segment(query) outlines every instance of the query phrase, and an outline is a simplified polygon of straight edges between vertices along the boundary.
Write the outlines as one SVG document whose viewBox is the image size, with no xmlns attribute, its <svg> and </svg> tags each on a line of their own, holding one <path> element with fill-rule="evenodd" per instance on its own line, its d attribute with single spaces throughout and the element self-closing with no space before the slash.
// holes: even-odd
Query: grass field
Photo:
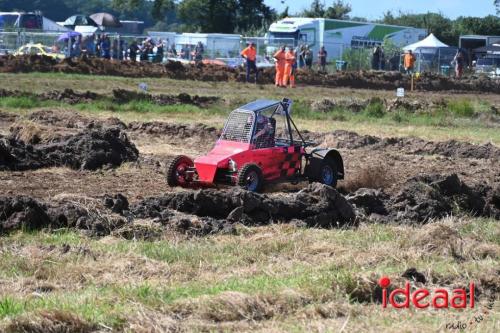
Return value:
<svg viewBox="0 0 500 333">
<path fill-rule="evenodd" d="M 9 82 L 9 89 L 39 93 L 69 88 L 82 92 L 87 90 L 106 95 L 111 94 L 112 90 L 118 88 L 136 90 L 140 82 L 147 82 L 150 93 L 178 94 L 182 92 L 195 95 L 222 97 L 223 102 L 208 108 L 185 105 L 159 106 L 143 101 L 132 102 L 121 105 L 108 101 L 99 101 L 72 106 L 62 103 L 47 101 L 41 101 L 31 98 L 1 98 L 0 105 L 1 110 L 19 112 L 43 108 L 58 109 L 70 109 L 100 117 L 115 116 L 125 121 L 142 120 L 157 120 L 182 123 L 193 122 L 201 122 L 221 128 L 226 116 L 232 109 L 249 101 L 260 98 L 278 99 L 289 97 L 295 101 L 293 111 L 301 129 L 324 132 L 339 129 L 351 130 L 363 134 L 368 134 L 380 136 L 414 136 L 436 141 L 454 139 L 478 143 L 490 142 L 500 145 L 500 123 L 497 115 L 491 114 L 491 106 L 500 105 L 500 99 L 495 95 L 466 95 L 426 93 L 418 92 L 410 93 L 408 97 L 417 100 L 438 100 L 446 99 L 451 101 L 448 108 L 435 110 L 431 112 L 377 112 L 369 109 L 356 113 L 341 109 L 336 109 L 326 113 L 311 111 L 311 103 L 324 98 L 342 98 L 365 99 L 373 97 L 394 99 L 394 92 L 345 89 L 332 89 L 317 87 L 299 87 L 293 90 L 286 90 L 272 86 L 259 86 L 231 83 L 183 81 L 167 79 L 140 79 L 40 73 L 32 74 L 0 74 L 0 81 Z M 33 80 L 38 82 L 32 87 Z"/>
<path fill-rule="evenodd" d="M 281 224 L 261 227 L 237 226 L 237 235 L 216 235 L 195 238 L 169 232 L 156 241 L 115 237 L 92 238 L 72 230 L 22 231 L 0 237 L 0 332 L 216 332 L 469 332 L 500 332 L 499 301 L 492 303 L 491 298 L 500 296 L 500 227 L 497 219 L 452 216 L 424 225 L 362 224 L 356 228 L 326 230 Z M 31 74 L 0 74 L 4 89 L 39 93 L 68 88 L 108 95 L 116 88 L 135 90 L 140 82 L 146 82 L 151 93 L 175 94 L 184 93 L 222 97 L 223 101 L 207 108 L 185 105 L 160 106 L 147 102 L 137 101 L 119 105 L 106 100 L 73 105 L 24 97 L 0 98 L 0 111 L 26 115 L 35 110 L 64 110 L 101 118 L 113 116 L 126 121 L 162 121 L 180 123 L 198 122 L 221 127 L 228 112 L 238 105 L 257 98 L 291 98 L 295 101 L 294 116 L 300 128 L 321 132 L 342 129 L 378 136 L 413 136 L 433 140 L 457 140 L 500 145 L 500 125 L 491 107 L 500 105 L 500 97 L 493 95 L 470 95 L 410 93 L 410 99 L 451 100 L 447 108 L 430 112 L 388 112 L 372 105 L 357 113 L 341 109 L 323 113 L 313 111 L 310 104 L 317 99 L 349 96 L 357 98 L 393 98 L 396 92 L 302 87 L 292 90 L 240 84 L 35 73 Z M 462 288 L 475 281 L 484 295 L 474 309 L 457 310 L 451 309 L 384 309 L 378 301 L 376 282 L 386 274 L 398 286 L 402 286 L 402 273 L 413 267 L 428 278 L 426 288 Z M 450 329 L 449 324 L 466 323 L 467 327 L 461 330 Z M 146 225 L 151 227 L 151 221 L 138 221 Z M 0 197 L 5 194 L 0 183 Z M 22 172 L 14 177 L 27 177 Z M 65 171 L 54 168 L 53 173 Z"/>
</svg>

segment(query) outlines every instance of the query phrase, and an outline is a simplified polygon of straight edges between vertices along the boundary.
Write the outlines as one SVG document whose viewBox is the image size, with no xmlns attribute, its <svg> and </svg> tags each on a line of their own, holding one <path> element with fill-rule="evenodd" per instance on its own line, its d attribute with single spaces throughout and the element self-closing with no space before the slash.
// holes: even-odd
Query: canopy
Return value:
<svg viewBox="0 0 500 333">
<path fill-rule="evenodd" d="M 448 47 L 448 45 L 447 45 L 442 42 L 431 33 L 429 36 L 422 40 L 404 47 L 403 49 L 404 51 L 408 51 L 409 50 L 414 51 L 418 48 L 437 48 Z"/>
<path fill-rule="evenodd" d="M 98 24 L 93 20 L 89 17 L 84 15 L 73 15 L 65 20 L 63 24 L 65 26 L 75 26 L 79 25 L 88 26 L 98 26 Z"/>
<path fill-rule="evenodd" d="M 120 27 L 123 25 L 119 22 L 121 21 L 111 14 L 107 13 L 96 13 L 91 15 L 90 14 L 90 18 L 100 26 L 107 27 Z"/>
<path fill-rule="evenodd" d="M 57 41 L 65 41 L 71 38 L 76 38 L 74 37 L 82 36 L 82 34 L 78 32 L 72 31 L 70 31 L 63 34 L 59 37 Z"/>
</svg>

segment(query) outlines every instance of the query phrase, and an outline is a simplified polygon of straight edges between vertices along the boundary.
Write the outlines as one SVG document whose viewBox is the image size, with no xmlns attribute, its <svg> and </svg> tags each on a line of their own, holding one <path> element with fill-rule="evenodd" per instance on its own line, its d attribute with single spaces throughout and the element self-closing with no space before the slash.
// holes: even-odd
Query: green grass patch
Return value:
<svg viewBox="0 0 500 333">
<path fill-rule="evenodd" d="M 27 109 L 41 107 L 44 103 L 38 99 L 33 97 L 3 97 L 5 98 L 0 98 L 0 106 L 6 108 L 23 109 Z"/>
<path fill-rule="evenodd" d="M 467 117 L 469 118 L 474 116 L 475 112 L 475 111 L 474 107 L 470 101 L 464 100 L 450 100 L 448 103 L 448 110 L 454 115 L 460 117 Z"/>
<path fill-rule="evenodd" d="M 364 113 L 367 117 L 374 118 L 382 118 L 384 117 L 386 113 L 385 108 L 382 102 L 378 101 L 374 102 L 370 102 L 366 107 L 364 111 Z"/>
<path fill-rule="evenodd" d="M 22 313 L 25 309 L 23 302 L 8 296 L 6 297 L 0 298 L 0 319 L 2 319 L 6 317 L 14 316 Z"/>
</svg>

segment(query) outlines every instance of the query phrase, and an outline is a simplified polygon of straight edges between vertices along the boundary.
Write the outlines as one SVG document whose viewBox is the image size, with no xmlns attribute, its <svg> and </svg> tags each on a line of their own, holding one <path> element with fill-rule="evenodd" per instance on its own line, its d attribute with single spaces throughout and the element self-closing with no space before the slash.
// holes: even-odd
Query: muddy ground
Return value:
<svg viewBox="0 0 500 333">
<path fill-rule="evenodd" d="M 194 235 L 204 235 L 216 232 L 234 232 L 235 224 L 262 225 L 273 223 L 291 223 L 308 227 L 356 226 L 360 221 L 375 221 L 387 223 L 425 223 L 452 214 L 460 214 L 500 218 L 500 148 L 491 144 L 477 145 L 457 141 L 433 142 L 415 138 L 382 138 L 343 131 L 328 133 L 304 133 L 307 138 L 315 140 L 318 146 L 338 148 L 345 159 L 346 180 L 340 183 L 338 191 L 318 184 L 270 185 L 262 195 L 231 188 L 196 190 L 169 189 L 164 180 L 165 165 L 176 153 L 197 156 L 209 151 L 218 136 L 220 130 L 203 125 L 178 125 L 159 122 L 134 122 L 126 124 L 115 118 L 103 119 L 91 118 L 68 111 L 41 110 L 21 117 L 1 112 L 0 120 L 0 161 L 0 181 L 2 185 L 0 196 L 0 234 L 21 228 L 49 228 L 72 227 L 99 236 L 117 233 L 125 237 L 137 236 L 134 221 L 148 220 L 162 228 Z"/>
<path fill-rule="evenodd" d="M 85 58 L 77 59 L 66 59 L 58 63 L 53 58 L 32 55 L 19 57 L 7 56 L 0 57 L 0 73 L 38 72 L 55 72 L 81 74 L 108 75 L 131 77 L 165 77 L 169 78 L 219 82 L 220 81 L 245 81 L 245 75 L 243 69 L 234 69 L 213 65 L 183 65 L 178 62 L 171 62 L 164 64 L 121 62 L 115 62 L 102 59 Z M 296 80 L 302 84 L 332 87 L 347 87 L 365 89 L 391 90 L 400 87 L 410 87 L 410 81 L 409 77 L 398 72 L 374 72 L 370 71 L 354 72 L 342 72 L 331 74 L 321 73 L 299 69 Z M 485 76 L 472 76 L 459 80 L 435 74 L 425 73 L 415 83 L 416 89 L 426 91 L 457 91 L 482 93 L 487 92 L 496 93 L 500 92 L 500 83 Z M 274 69 L 263 69 L 260 78 L 260 83 L 272 84 L 274 80 Z"/>
</svg>

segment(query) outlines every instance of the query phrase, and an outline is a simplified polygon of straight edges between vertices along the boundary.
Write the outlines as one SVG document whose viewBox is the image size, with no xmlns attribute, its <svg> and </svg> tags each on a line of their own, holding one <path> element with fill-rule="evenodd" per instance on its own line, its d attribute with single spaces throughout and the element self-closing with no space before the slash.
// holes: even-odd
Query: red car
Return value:
<svg viewBox="0 0 500 333">
<path fill-rule="evenodd" d="M 286 181 L 296 183 L 302 180 L 314 181 L 335 187 L 339 179 L 344 179 L 343 159 L 336 149 L 321 148 L 309 149 L 314 143 L 305 141 L 297 128 L 290 115 L 292 102 L 288 98 L 282 101 L 257 100 L 241 107 L 231 112 L 227 120 L 221 135 L 215 146 L 207 155 L 199 157 L 194 160 L 186 156 L 180 155 L 173 159 L 167 167 L 167 181 L 170 186 L 192 187 L 196 186 L 207 187 L 218 184 L 235 185 L 239 186 L 250 191 L 258 192 L 263 189 L 264 184 L 271 182 Z"/>
</svg>

